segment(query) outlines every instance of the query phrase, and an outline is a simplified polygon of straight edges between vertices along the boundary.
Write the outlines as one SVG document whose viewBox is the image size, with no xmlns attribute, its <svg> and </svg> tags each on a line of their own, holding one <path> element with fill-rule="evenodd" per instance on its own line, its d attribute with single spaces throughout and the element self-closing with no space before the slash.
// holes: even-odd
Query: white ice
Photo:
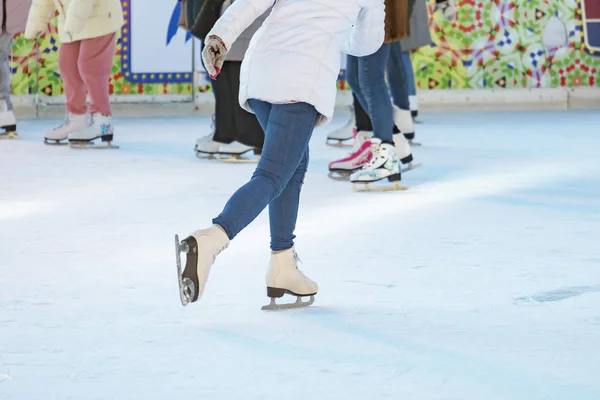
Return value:
<svg viewBox="0 0 600 400">
<path fill-rule="evenodd" d="M 116 119 L 118 151 L 90 151 L 44 146 L 42 136 L 57 120 L 24 121 L 21 126 L 22 141 L 0 141 L 0 400 L 74 399 L 269 399 L 552 400 L 596 400 L 600 398 L 600 118 L 597 111 L 423 114 L 424 125 L 418 125 L 417 138 L 425 146 L 413 149 L 417 160 L 425 165 L 402 178 L 409 191 L 390 193 L 354 193 L 348 183 L 327 178 L 327 163 L 349 151 L 325 146 L 325 130 L 343 125 L 343 114 L 315 133 L 311 145 L 311 163 L 303 191 L 297 242 L 303 271 L 320 284 L 320 292 L 311 308 L 278 312 L 260 311 L 267 302 L 264 277 L 269 255 L 269 232 L 266 212 L 241 233 L 216 261 L 203 299 L 185 308 L 181 306 L 177 288 L 173 238 L 206 226 L 221 210 L 229 195 L 250 178 L 254 166 L 196 159 L 193 150 L 194 140 L 209 130 L 208 117 Z"/>
</svg>

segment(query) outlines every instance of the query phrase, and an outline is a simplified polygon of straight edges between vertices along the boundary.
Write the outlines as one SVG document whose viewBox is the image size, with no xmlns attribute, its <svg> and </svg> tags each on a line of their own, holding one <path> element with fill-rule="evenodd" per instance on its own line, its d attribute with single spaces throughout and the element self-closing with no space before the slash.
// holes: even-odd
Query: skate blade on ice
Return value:
<svg viewBox="0 0 600 400">
<path fill-rule="evenodd" d="M 238 154 L 232 154 L 220 153 L 217 155 L 217 159 L 222 162 L 231 163 L 256 163 L 260 160 L 260 156 L 259 156 L 255 158 L 246 158 L 241 155 L 245 154 L 246 153 Z"/>
<path fill-rule="evenodd" d="M 51 146 L 64 146 L 68 145 L 68 142 L 66 141 L 62 141 L 51 139 L 44 139 L 44 144 Z"/>
<path fill-rule="evenodd" d="M 351 138 L 342 139 L 332 138 L 327 138 L 325 144 L 331 147 L 336 147 L 341 148 L 352 147 L 353 145 L 353 137 L 349 137 Z"/>
<path fill-rule="evenodd" d="M 389 183 L 381 184 L 374 182 L 353 182 L 353 190 L 357 192 L 380 192 L 403 191 L 408 190 L 408 186 L 402 185 L 398 181 Z"/>
<path fill-rule="evenodd" d="M 414 142 L 414 141 L 415 140 L 411 139 L 409 140 L 408 141 L 409 145 L 411 146 L 418 147 L 422 146 L 422 144 L 418 142 Z"/>
<path fill-rule="evenodd" d="M 0 139 L 21 139 L 21 136 L 15 131 L 6 131 L 8 132 L 0 133 Z"/>
<path fill-rule="evenodd" d="M 102 150 L 111 149 L 119 149 L 120 147 L 112 144 L 109 140 L 108 142 L 102 142 L 105 144 L 99 145 L 95 145 L 93 141 L 70 141 L 68 144 L 70 148 L 79 149 L 98 149 Z"/>
<path fill-rule="evenodd" d="M 333 180 L 340 181 L 347 181 L 349 180 L 352 173 L 352 172 L 348 171 L 344 171 L 330 170 L 328 174 L 328 177 Z"/>
<path fill-rule="evenodd" d="M 262 307 L 261 310 L 279 310 L 299 308 L 308 307 L 314 303 L 314 294 L 311 295 L 301 296 L 291 292 L 283 290 L 285 291 L 283 292 L 296 296 L 296 301 L 293 303 L 288 303 L 278 304 L 276 301 L 277 298 L 281 298 L 283 296 L 277 297 L 270 297 L 270 303 Z M 301 297 L 309 297 L 309 301 L 303 301 Z"/>
<path fill-rule="evenodd" d="M 183 279 L 183 270 L 181 264 L 181 253 L 188 253 L 189 249 L 188 245 L 184 242 L 180 242 L 178 235 L 175 235 L 176 260 L 179 289 L 180 299 L 183 306 L 187 306 L 191 301 L 194 298 L 195 288 L 192 281 L 189 279 Z"/>
<path fill-rule="evenodd" d="M 404 173 L 418 168 L 422 166 L 422 164 L 418 163 L 410 163 L 407 165 L 402 167 L 401 172 Z"/>
</svg>

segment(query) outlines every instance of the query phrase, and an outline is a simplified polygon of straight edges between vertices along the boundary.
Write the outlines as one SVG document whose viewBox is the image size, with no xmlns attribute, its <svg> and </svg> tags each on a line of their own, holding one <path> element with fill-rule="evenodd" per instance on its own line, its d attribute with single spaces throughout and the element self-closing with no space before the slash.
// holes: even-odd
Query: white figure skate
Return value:
<svg viewBox="0 0 600 400">
<path fill-rule="evenodd" d="M 410 110 L 403 110 L 398 107 L 394 105 L 393 108 L 393 117 L 395 126 L 396 126 L 408 141 L 411 146 L 420 146 L 419 143 L 414 142 L 415 134 L 415 130 L 412 116 Z"/>
<path fill-rule="evenodd" d="M 112 123 L 112 117 L 107 115 L 103 115 L 99 113 L 94 113 L 90 115 L 90 122 L 86 129 L 76 131 L 69 134 L 69 146 L 73 148 L 86 149 L 118 149 L 119 147 L 112 144 L 114 137 L 114 129 Z M 104 145 L 94 145 L 94 140 L 98 140 L 99 138 Z"/>
<path fill-rule="evenodd" d="M 87 129 L 89 117 L 87 114 L 77 115 L 67 113 L 64 123 L 55 128 L 44 136 L 44 143 L 50 145 L 63 145 L 68 144 L 63 141 L 68 139 L 70 134 Z"/>
<path fill-rule="evenodd" d="M 261 150 L 253 147 L 245 145 L 239 142 L 235 141 L 228 144 L 223 144 L 220 146 L 217 154 L 217 158 L 221 161 L 225 162 L 242 163 L 254 163 L 259 162 Z M 247 158 L 242 156 L 249 152 L 253 152 L 254 155 L 259 157 Z"/>
<path fill-rule="evenodd" d="M 401 173 L 400 164 L 397 158 L 395 146 L 387 143 L 381 143 L 380 139 L 372 138 L 371 143 L 373 151 L 373 157 L 371 161 L 360 170 L 351 175 L 350 180 L 353 184 L 354 191 L 391 191 L 406 190 L 409 188 L 400 184 L 401 178 Z M 385 179 L 394 184 L 391 186 L 380 186 L 371 184 Z"/>
<path fill-rule="evenodd" d="M 292 248 L 281 252 L 272 253 L 268 271 L 266 276 L 267 296 L 271 299 L 270 304 L 263 306 L 261 310 L 274 310 L 304 307 L 311 305 L 314 301 L 314 297 L 318 291 L 318 285 L 307 277 L 299 270 L 297 265 L 300 261 L 294 248 Z M 296 302 L 285 304 L 277 304 L 276 299 L 283 297 L 286 293 L 297 297 Z M 302 301 L 302 297 L 310 297 L 309 301 Z"/>
<path fill-rule="evenodd" d="M 354 115 L 354 111 L 353 107 L 349 107 L 349 112 L 350 116 L 347 122 L 340 128 L 334 131 L 329 133 L 326 140 L 326 144 L 333 147 L 348 147 L 352 145 L 346 143 L 353 139 L 356 135 L 356 131 L 355 127 L 356 123 Z"/>
<path fill-rule="evenodd" d="M 183 306 L 196 301 L 202 297 L 211 268 L 218 254 L 228 247 L 230 242 L 224 231 L 218 225 L 214 225 L 207 229 L 198 230 L 182 241 L 180 241 L 178 235 L 175 235 L 176 256 L 179 288 L 180 298 Z M 186 261 L 185 268 L 182 268 L 180 253 L 186 253 Z"/>
<path fill-rule="evenodd" d="M 8 110 L 8 104 L 4 99 L 0 99 L 0 139 L 19 139 L 20 137 L 17 132 L 17 127 L 16 118 L 12 110 Z"/>
</svg>

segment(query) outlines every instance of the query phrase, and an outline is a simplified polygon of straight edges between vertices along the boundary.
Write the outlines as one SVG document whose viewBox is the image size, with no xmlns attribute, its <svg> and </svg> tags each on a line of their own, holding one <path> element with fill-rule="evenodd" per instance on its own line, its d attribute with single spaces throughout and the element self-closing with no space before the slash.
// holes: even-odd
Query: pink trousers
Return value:
<svg viewBox="0 0 600 400">
<path fill-rule="evenodd" d="M 116 32 L 105 36 L 68 43 L 61 44 L 59 56 L 59 69 L 64 83 L 66 98 L 66 107 L 69 112 L 76 115 L 85 114 L 88 110 L 86 102 L 86 88 L 90 98 L 89 112 L 111 115 L 111 109 L 109 97 L 109 82 L 112 71 L 113 59 L 115 53 L 116 39 Z"/>
</svg>

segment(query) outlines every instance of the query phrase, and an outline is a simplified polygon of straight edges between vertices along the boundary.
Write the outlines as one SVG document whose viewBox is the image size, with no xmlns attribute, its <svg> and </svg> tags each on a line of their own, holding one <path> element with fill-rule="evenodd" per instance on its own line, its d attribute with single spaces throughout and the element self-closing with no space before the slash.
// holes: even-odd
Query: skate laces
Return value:
<svg viewBox="0 0 600 400">
<path fill-rule="evenodd" d="M 302 264 L 302 261 L 296 251 L 294 251 L 294 257 L 296 265 L 296 268 L 298 273 L 302 278 L 306 282 L 313 282 L 299 269 L 298 264 Z"/>
</svg>

